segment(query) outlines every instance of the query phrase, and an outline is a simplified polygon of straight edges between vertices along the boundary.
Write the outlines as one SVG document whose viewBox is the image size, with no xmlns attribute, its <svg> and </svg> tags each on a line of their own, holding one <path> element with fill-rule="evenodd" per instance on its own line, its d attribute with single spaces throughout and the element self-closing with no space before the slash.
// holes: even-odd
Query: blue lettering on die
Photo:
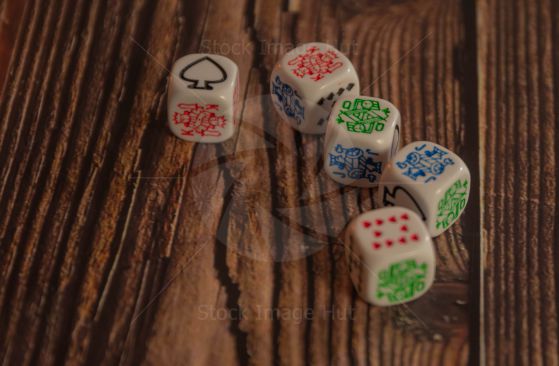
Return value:
<svg viewBox="0 0 559 366">
<path fill-rule="evenodd" d="M 279 76 L 277 76 L 272 84 L 272 93 L 278 98 L 275 102 L 276 106 L 286 114 L 286 116 L 294 120 L 299 125 L 304 121 L 304 109 L 303 104 L 296 90 L 286 83 L 282 82 Z"/>
<path fill-rule="evenodd" d="M 329 154 L 329 166 L 335 166 L 339 171 L 332 172 L 342 178 L 348 177 L 355 180 L 360 179 L 368 179 L 371 183 L 377 180 L 382 170 L 382 162 L 373 160 L 378 155 L 369 149 L 361 149 L 356 147 L 346 148 L 339 144 L 335 145 L 335 154 L 331 152 Z"/>
<path fill-rule="evenodd" d="M 454 164 L 454 161 L 448 156 L 448 152 L 443 150 L 436 146 L 429 150 L 426 143 L 422 145 L 415 147 L 414 151 L 408 154 L 404 161 L 395 162 L 397 167 L 404 171 L 404 175 L 415 181 L 426 183 L 434 181 L 445 171 L 445 167 Z"/>
</svg>

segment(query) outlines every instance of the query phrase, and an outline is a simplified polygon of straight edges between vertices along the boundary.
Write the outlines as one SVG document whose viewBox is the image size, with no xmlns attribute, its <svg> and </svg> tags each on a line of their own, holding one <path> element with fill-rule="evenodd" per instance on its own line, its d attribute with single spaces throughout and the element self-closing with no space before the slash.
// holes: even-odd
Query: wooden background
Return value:
<svg viewBox="0 0 559 366">
<path fill-rule="evenodd" d="M 0 330 L 1 365 L 121 364 L 180 365 L 462 365 L 557 365 L 559 361 L 557 302 L 559 290 L 559 260 L 557 232 L 557 149 L 555 129 L 558 121 L 559 71 L 559 4 L 552 0 L 399 0 L 296 1 L 284 0 L 133 0 L 0 0 Z M 388 308 L 367 307 L 352 290 L 339 236 L 349 218 L 375 206 L 374 191 L 340 187 L 323 174 L 320 160 L 322 137 L 298 134 L 279 119 L 270 106 L 268 79 L 273 64 L 288 46 L 314 40 L 330 42 L 346 52 L 357 68 L 364 94 L 387 98 L 400 108 L 403 119 L 403 143 L 425 138 L 449 147 L 465 159 L 473 175 L 471 199 L 459 224 L 437 239 L 438 265 L 436 284 L 426 296 L 408 305 Z M 165 105 L 168 70 L 177 57 L 197 51 L 223 53 L 239 64 L 243 102 L 239 109 L 240 129 L 235 138 L 217 146 L 180 142 L 167 131 Z"/>
</svg>

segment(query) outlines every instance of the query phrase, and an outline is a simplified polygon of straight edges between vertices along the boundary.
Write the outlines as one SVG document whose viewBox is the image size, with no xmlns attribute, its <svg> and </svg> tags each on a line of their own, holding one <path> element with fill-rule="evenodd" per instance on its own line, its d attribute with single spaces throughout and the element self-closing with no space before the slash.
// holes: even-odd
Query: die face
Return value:
<svg viewBox="0 0 559 366">
<path fill-rule="evenodd" d="M 192 103 L 174 102 L 170 102 L 168 106 L 169 114 L 169 125 L 171 132 L 181 139 L 187 141 L 193 142 L 216 143 L 224 141 L 232 137 L 235 131 L 234 117 L 232 108 L 221 104 L 215 104 L 211 102 L 205 103 L 198 103 L 194 101 Z"/>
<path fill-rule="evenodd" d="M 436 206 L 432 208 L 433 215 L 434 219 L 429 221 L 428 224 L 429 230 L 433 233 L 432 236 L 437 236 L 447 230 L 450 226 L 456 222 L 464 210 L 469 199 L 470 183 L 470 174 L 466 167 L 455 181 L 450 181 L 450 185 L 447 186 L 439 192 L 436 202 Z"/>
<path fill-rule="evenodd" d="M 380 182 L 379 199 L 384 207 L 399 206 L 409 208 L 418 214 L 424 221 L 432 237 L 438 236 L 449 228 L 458 218 L 464 210 L 469 196 L 470 174 L 466 164 L 455 154 L 442 146 L 429 142 L 421 141 L 407 145 L 401 150 L 387 166 Z"/>
<path fill-rule="evenodd" d="M 404 256 L 382 265 L 376 275 L 369 284 L 369 290 L 374 297 L 374 304 L 380 306 L 387 306 L 399 304 L 414 300 L 423 295 L 431 286 L 434 280 L 435 266 L 434 255 L 430 255 L 422 253 L 414 256 Z"/>
<path fill-rule="evenodd" d="M 171 130 L 177 137 L 187 141 L 212 143 L 221 142 L 231 137 L 235 133 L 234 109 L 236 89 L 238 91 L 238 68 L 234 62 L 223 56 L 204 54 L 192 54 L 183 57 L 176 61 L 171 72 L 168 95 L 168 123 Z"/>
<path fill-rule="evenodd" d="M 400 126 L 400 112 L 393 104 L 386 100 L 379 98 L 364 96 L 357 96 L 351 97 L 347 96 L 339 99 L 332 111 L 329 121 L 335 131 L 339 134 L 346 134 L 359 143 L 366 144 L 371 144 L 371 140 L 384 151 L 389 151 L 391 156 L 392 144 L 398 144 L 399 138 L 394 139 L 395 129 Z"/>
<path fill-rule="evenodd" d="M 309 113 L 306 105 L 299 91 L 292 82 L 285 81 L 281 74 L 281 70 L 276 69 L 272 73 L 270 86 L 271 90 L 270 90 L 274 106 L 283 119 L 290 123 L 293 128 L 300 130 L 305 129 L 305 116 Z"/>
<path fill-rule="evenodd" d="M 394 166 L 409 183 L 428 184 L 432 186 L 436 186 L 435 182 L 447 179 L 452 176 L 455 176 L 464 165 L 456 162 L 462 162 L 458 156 L 446 148 L 434 143 L 426 141 L 418 141 L 406 145 L 394 158 Z"/>
<path fill-rule="evenodd" d="M 399 144 L 400 116 L 398 109 L 389 102 L 381 99 L 363 96 L 341 98 L 334 107 L 330 115 L 326 132 L 324 151 L 324 167 L 329 176 L 340 183 L 362 187 L 374 187 L 378 184 L 383 168 L 397 149 Z"/>
<path fill-rule="evenodd" d="M 381 306 L 392 305 L 413 300 L 426 292 L 433 282 L 435 270 L 435 257 L 432 242 L 427 229 L 420 218 L 413 211 L 399 207 L 394 207 L 375 210 L 365 213 L 354 219 L 348 227 L 346 235 L 346 255 L 352 281 L 361 296 L 368 302 Z"/>
<path fill-rule="evenodd" d="M 431 239 L 427 229 L 419 216 L 409 209 L 401 207 L 390 207 L 370 211 L 359 216 L 351 222 L 350 229 L 353 240 L 358 246 L 360 251 L 368 261 L 370 263 L 383 262 L 387 256 L 396 256 L 422 250 L 431 245 Z"/>
<path fill-rule="evenodd" d="M 291 123 L 292 127 L 304 133 L 319 134 L 324 133 L 329 113 L 337 99 L 346 95 L 355 95 L 359 93 L 359 81 L 353 65 L 341 52 L 329 45 L 322 43 L 309 43 L 296 48 L 284 55 L 274 68 L 270 82 L 270 89 L 274 105 L 283 118 Z"/>
<path fill-rule="evenodd" d="M 325 43 L 315 42 L 304 44 L 292 50 L 284 55 L 279 62 L 279 67 L 285 70 L 285 76 L 291 81 L 296 80 L 303 97 L 307 98 L 316 95 L 315 90 L 322 89 L 336 81 L 343 79 L 348 75 L 355 72 L 353 66 L 347 57 L 334 47 Z M 315 99 L 318 101 L 322 95 Z"/>
<path fill-rule="evenodd" d="M 337 140 L 328 140 L 325 142 L 324 155 L 324 170 L 332 179 L 342 184 L 365 188 L 369 187 L 373 187 L 377 185 L 381 176 L 383 161 L 385 157 L 375 152 L 370 148 L 354 146 L 351 140 L 345 138 L 341 138 Z"/>
</svg>

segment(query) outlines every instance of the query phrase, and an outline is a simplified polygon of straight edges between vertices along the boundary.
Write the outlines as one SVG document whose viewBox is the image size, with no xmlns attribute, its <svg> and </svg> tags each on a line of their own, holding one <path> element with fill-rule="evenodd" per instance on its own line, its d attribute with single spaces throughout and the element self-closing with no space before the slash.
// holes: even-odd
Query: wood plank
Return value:
<svg viewBox="0 0 559 366">
<path fill-rule="evenodd" d="M 223 0 L 181 2 L 56 0 L 52 2 L 30 1 L 22 16 L 30 31 L 18 33 L 7 77 L 0 104 L 0 207 L 5 208 L 0 220 L 0 357 L 3 364 L 290 364 L 465 364 L 469 355 L 469 308 L 460 304 L 468 302 L 470 257 L 466 245 L 475 246 L 479 238 L 468 230 L 476 222 L 478 198 L 472 197 L 464 222 L 436 240 L 439 268 L 435 288 L 414 304 L 389 308 L 368 307 L 354 293 L 342 255 L 341 232 L 349 219 L 375 206 L 375 191 L 339 187 L 321 171 L 322 137 L 300 135 L 282 122 L 271 108 L 268 90 L 269 72 L 283 49 L 309 40 L 332 42 L 349 55 L 359 71 L 364 93 L 388 98 L 401 108 L 404 123 L 403 142 L 424 139 L 434 140 L 465 156 L 470 167 L 477 166 L 477 149 L 471 149 L 464 80 L 476 76 L 462 70 L 466 29 L 460 0 L 440 0 L 366 3 L 358 1 L 298 2 L 248 0 L 235 3 Z M 240 131 L 232 140 L 216 145 L 178 142 L 165 128 L 167 70 L 180 55 L 199 51 L 223 52 L 237 62 L 241 71 Z"/>
<path fill-rule="evenodd" d="M 13 49 L 21 49 L 20 45 L 16 45 L 16 41 L 24 38 L 17 35 L 21 35 L 26 24 L 25 21 L 21 21 L 22 18 L 26 19 L 25 11 L 29 11 L 32 7 L 24 6 L 30 2 L 0 1 L 0 86 L 5 84 L 4 83 L 6 76 L 9 72 L 8 67 L 10 63 L 10 59 L 13 57 L 15 58 L 19 56 Z"/>
<path fill-rule="evenodd" d="M 555 1 L 505 1 L 495 0 L 490 2 L 478 1 L 476 10 L 478 22 L 479 114 L 480 160 L 481 168 L 484 246 L 486 250 L 483 298 L 483 311 L 480 326 L 485 339 L 485 349 L 480 358 L 489 365 L 517 364 L 558 365 L 559 359 L 557 306 L 558 290 L 557 221 L 556 213 L 557 196 L 557 139 L 556 130 L 558 119 L 557 101 L 559 80 L 559 53 L 555 45 L 558 34 L 557 23 L 559 8 Z"/>
</svg>

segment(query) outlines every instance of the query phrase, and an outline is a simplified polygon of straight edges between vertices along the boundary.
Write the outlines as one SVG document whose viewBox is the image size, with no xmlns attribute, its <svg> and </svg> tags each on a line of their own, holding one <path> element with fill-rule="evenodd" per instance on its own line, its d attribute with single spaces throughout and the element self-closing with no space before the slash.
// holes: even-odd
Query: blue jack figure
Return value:
<svg viewBox="0 0 559 366">
<path fill-rule="evenodd" d="M 276 105 L 290 118 L 296 121 L 299 126 L 303 122 L 304 118 L 304 109 L 303 104 L 298 94 L 291 86 L 286 83 L 282 82 L 278 75 L 273 82 L 272 87 L 272 92 L 277 98 Z"/>
<path fill-rule="evenodd" d="M 355 180 L 360 179 L 368 179 L 371 183 L 377 180 L 382 170 L 382 162 L 376 161 L 373 158 L 378 155 L 369 149 L 364 150 L 356 147 L 346 148 L 339 144 L 334 148 L 337 154 L 329 153 L 329 158 L 330 166 L 335 166 L 341 171 L 333 173 L 343 178 L 348 177 Z"/>
<path fill-rule="evenodd" d="M 432 150 L 426 149 L 426 144 L 424 144 L 415 148 L 416 151 L 409 153 L 404 161 L 398 162 L 395 164 L 401 169 L 407 169 L 403 174 L 409 177 L 415 181 L 423 181 L 426 183 L 436 180 L 436 177 L 440 175 L 444 172 L 446 166 L 455 164 L 453 160 L 444 156 L 449 153 L 435 146 L 434 146 Z"/>
</svg>

